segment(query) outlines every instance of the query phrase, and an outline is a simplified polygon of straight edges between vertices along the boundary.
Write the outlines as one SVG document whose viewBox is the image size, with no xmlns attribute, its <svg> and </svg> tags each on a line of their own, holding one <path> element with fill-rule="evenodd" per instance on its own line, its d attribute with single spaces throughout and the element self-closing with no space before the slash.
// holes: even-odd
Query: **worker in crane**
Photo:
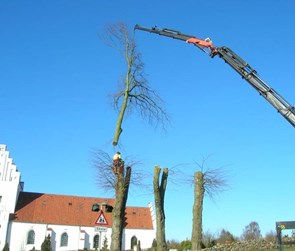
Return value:
<svg viewBox="0 0 295 251">
<path fill-rule="evenodd" d="M 118 151 L 114 154 L 113 159 L 113 170 L 115 174 L 119 174 L 118 173 L 121 168 L 120 167 L 122 166 L 123 162 L 121 158 L 121 153 Z"/>
<path fill-rule="evenodd" d="M 118 150 L 113 157 L 113 161 L 115 162 L 119 162 L 117 161 L 121 160 L 121 154 Z"/>
</svg>

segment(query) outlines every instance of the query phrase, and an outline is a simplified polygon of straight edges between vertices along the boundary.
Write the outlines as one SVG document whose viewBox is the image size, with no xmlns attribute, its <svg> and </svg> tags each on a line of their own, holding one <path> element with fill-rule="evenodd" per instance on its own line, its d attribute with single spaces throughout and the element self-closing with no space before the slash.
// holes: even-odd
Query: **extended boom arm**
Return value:
<svg viewBox="0 0 295 251">
<path fill-rule="evenodd" d="M 273 89 L 266 84 L 262 79 L 258 77 L 257 72 L 252 68 L 241 58 L 230 49 L 224 46 L 222 47 L 215 47 L 210 39 L 202 40 L 190 35 L 183 34 L 177 31 L 169 29 L 159 29 L 156 27 L 150 28 L 152 29 L 142 27 L 136 24 L 135 29 L 136 29 L 153 33 L 184 41 L 193 44 L 213 58 L 213 57 L 217 55 L 221 58 L 228 64 L 248 82 L 252 86 L 258 91 L 261 96 L 262 96 L 295 128 L 295 111 L 294 107 L 290 104 L 281 96 Z"/>
<path fill-rule="evenodd" d="M 142 27 L 138 25 L 137 25 L 133 28 L 136 29 L 153 33 L 160 35 L 169 37 L 175 39 L 181 40 L 193 44 L 206 53 L 212 56 L 216 53 L 216 50 L 213 45 L 212 41 L 208 38 L 204 40 L 200 39 L 197 38 L 191 35 L 183 34 L 180 32 L 175 30 L 167 29 L 157 29 L 157 27 L 150 28 L 152 29 Z"/>
</svg>

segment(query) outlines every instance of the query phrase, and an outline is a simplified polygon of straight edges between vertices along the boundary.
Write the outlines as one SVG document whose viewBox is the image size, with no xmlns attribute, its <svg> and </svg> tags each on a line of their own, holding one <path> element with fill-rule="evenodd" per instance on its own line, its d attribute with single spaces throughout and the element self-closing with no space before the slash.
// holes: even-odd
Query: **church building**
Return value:
<svg viewBox="0 0 295 251">
<path fill-rule="evenodd" d="M 0 145 L 0 251 L 7 243 L 11 251 L 17 251 L 40 250 L 45 237 L 50 236 L 52 251 L 96 250 L 104 248 L 110 248 L 112 227 L 112 210 L 115 201 L 111 198 L 100 198 L 50 194 L 35 192 L 28 192 L 24 191 L 24 184 L 21 180 L 21 176 L 15 165 L 10 157 L 5 145 Z M 150 203 L 148 207 L 126 207 L 126 218 L 125 227 L 123 231 L 122 250 L 128 250 L 135 249 L 139 244 L 141 249 L 146 249 L 151 247 L 155 236 L 155 219 L 152 205 Z"/>
</svg>

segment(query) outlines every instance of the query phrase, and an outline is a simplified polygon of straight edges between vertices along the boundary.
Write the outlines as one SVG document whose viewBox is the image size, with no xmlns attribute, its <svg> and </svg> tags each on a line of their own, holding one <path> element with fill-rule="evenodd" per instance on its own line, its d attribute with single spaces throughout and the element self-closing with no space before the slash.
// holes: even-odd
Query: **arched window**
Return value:
<svg viewBox="0 0 295 251">
<path fill-rule="evenodd" d="M 68 234 L 67 233 L 63 233 L 61 236 L 61 241 L 60 246 L 62 246 L 63 247 L 68 245 Z"/>
<path fill-rule="evenodd" d="M 133 247 L 137 245 L 137 240 L 136 236 L 133 236 L 131 239 L 131 249 L 132 251 Z"/>
<path fill-rule="evenodd" d="M 27 244 L 34 244 L 35 240 L 35 234 L 34 230 L 30 230 L 28 233 L 27 240 Z"/>
<path fill-rule="evenodd" d="M 98 234 L 94 236 L 93 241 L 93 248 L 95 249 L 99 248 L 99 235 Z"/>
</svg>

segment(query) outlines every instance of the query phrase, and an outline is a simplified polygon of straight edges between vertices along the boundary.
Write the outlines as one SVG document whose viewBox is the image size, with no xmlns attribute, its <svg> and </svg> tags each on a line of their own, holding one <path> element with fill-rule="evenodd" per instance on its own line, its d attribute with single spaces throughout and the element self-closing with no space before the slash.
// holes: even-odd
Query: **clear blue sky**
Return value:
<svg viewBox="0 0 295 251">
<path fill-rule="evenodd" d="M 93 166 L 93 149 L 101 149 L 112 155 L 115 150 L 111 145 L 116 119 L 116 115 L 109 103 L 108 96 L 116 87 L 118 80 L 125 70 L 125 65 L 117 52 L 105 45 L 98 37 L 107 23 L 125 22 L 131 29 L 136 23 L 148 27 L 155 26 L 174 29 L 203 38 L 210 37 L 217 46 L 227 45 L 249 63 L 267 83 L 292 104 L 295 104 L 294 63 L 295 20 L 294 16 L 295 4 L 294 0 L 202 1 L 128 1 L 36 0 L 24 1 L 2 0 L 0 4 L 0 143 L 6 144 L 22 176 L 26 191 L 101 197 L 110 196 L 99 190 L 95 181 L 97 173 Z M 218 233 L 223 227 L 238 237 L 251 221 L 257 221 L 263 234 L 274 229 L 276 220 L 295 220 L 294 181 L 295 170 L 294 166 L 295 132 L 293 127 L 280 115 L 246 82 L 218 58 L 211 59 L 195 47 L 176 40 L 138 31 L 136 37 L 150 85 L 160 93 L 173 119 L 166 133 L 154 129 L 135 116 L 129 116 L 124 122 L 120 149 L 123 156 L 131 156 L 143 162 L 141 167 L 152 173 L 154 165 L 171 168 L 178 165 L 190 178 L 198 169 L 194 162 L 200 163 L 203 156 L 210 156 L 206 163 L 209 168 L 226 167 L 229 173 L 230 189 L 219 196 L 215 201 L 205 200 L 203 219 L 203 230 Z M 165 208 L 166 212 L 167 239 L 183 240 L 191 237 L 193 186 L 176 183 L 182 176 L 173 175 L 173 182 L 168 183 Z M 127 205 L 144 206 L 153 200 L 152 193 L 133 189 Z"/>
</svg>

